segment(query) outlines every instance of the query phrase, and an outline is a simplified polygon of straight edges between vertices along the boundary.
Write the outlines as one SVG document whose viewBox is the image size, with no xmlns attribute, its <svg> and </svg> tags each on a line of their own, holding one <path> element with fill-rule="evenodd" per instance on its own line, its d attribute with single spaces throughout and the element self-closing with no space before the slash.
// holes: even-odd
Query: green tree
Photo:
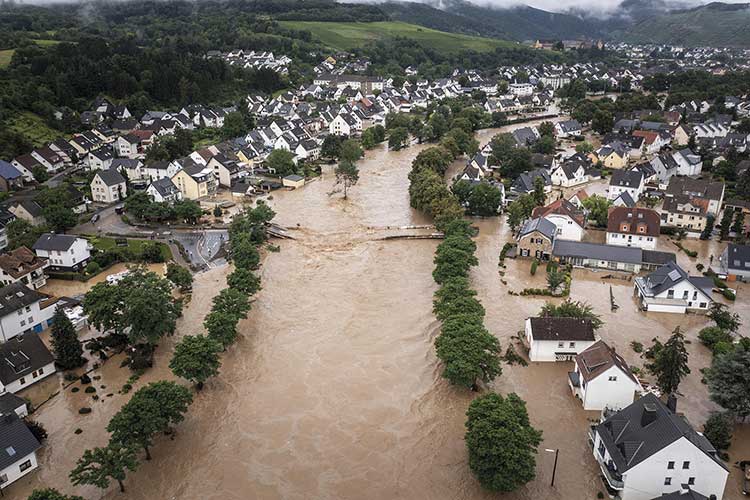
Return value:
<svg viewBox="0 0 750 500">
<path fill-rule="evenodd" d="M 65 313 L 62 307 L 58 307 L 55 312 L 51 328 L 51 341 L 55 357 L 55 363 L 64 370 L 68 370 L 82 366 L 86 361 L 83 355 L 83 349 L 80 343 L 74 326 Z"/>
<path fill-rule="evenodd" d="M 125 492 L 123 481 L 128 471 L 134 471 L 138 464 L 135 452 L 133 448 L 114 443 L 110 443 L 107 447 L 86 450 L 83 455 L 77 462 L 76 467 L 70 472 L 69 476 L 73 485 L 92 485 L 104 489 L 108 488 L 111 480 L 117 481 L 121 492 Z"/>
<path fill-rule="evenodd" d="M 735 233 L 737 241 L 744 239 L 744 232 L 745 220 L 744 211 L 740 210 L 736 212 L 733 224 L 732 223 L 731 231 Z"/>
<path fill-rule="evenodd" d="M 49 174 L 47 170 L 43 165 L 37 164 L 32 169 L 32 174 L 35 181 L 39 183 L 43 183 L 49 179 Z"/>
<path fill-rule="evenodd" d="M 173 204 L 174 216 L 179 219 L 181 219 L 189 223 L 195 223 L 203 216 L 203 211 L 198 203 L 192 200 L 186 200 L 175 201 Z"/>
<path fill-rule="evenodd" d="M 507 210 L 508 216 L 508 223 L 514 232 L 521 224 L 525 220 L 530 216 L 533 210 L 537 205 L 535 198 L 529 194 L 525 194 L 520 196 L 508 206 Z"/>
<path fill-rule="evenodd" d="M 586 155 L 594 151 L 593 145 L 589 142 L 588 141 L 584 141 L 580 143 L 575 148 L 577 153 L 585 154 Z"/>
<path fill-rule="evenodd" d="M 533 180 L 534 190 L 532 194 L 536 206 L 544 206 L 546 201 L 546 194 L 544 190 L 545 186 L 544 181 L 540 175 Z"/>
<path fill-rule="evenodd" d="M 151 383 L 135 392 L 131 398 L 112 418 L 107 427 L 107 431 L 111 433 L 112 442 L 123 446 L 140 447 L 145 451 L 147 460 L 151 459 L 149 448 L 153 445 L 153 439 L 155 435 L 166 432 L 173 426 L 184 420 L 184 416 L 193 400 L 193 396 L 188 389 L 171 381 L 158 381 Z"/>
<path fill-rule="evenodd" d="M 363 157 L 364 153 L 359 143 L 355 140 L 351 139 L 346 139 L 341 145 L 339 156 L 340 162 L 347 162 L 354 163 Z"/>
<path fill-rule="evenodd" d="M 196 336 L 186 336 L 175 346 L 175 350 L 169 366 L 173 373 L 177 376 L 188 380 L 196 384 L 198 391 L 202 389 L 206 380 L 217 375 L 221 364 L 219 354 L 223 346 L 215 339 L 202 335 Z"/>
<path fill-rule="evenodd" d="M 602 196 L 597 195 L 593 195 L 582 201 L 583 207 L 588 211 L 590 220 L 594 221 L 597 227 L 606 227 L 608 219 L 609 209 L 611 206 L 611 201 Z"/>
<path fill-rule="evenodd" d="M 166 278 L 176 286 L 182 292 L 186 292 L 192 289 L 193 279 L 192 273 L 186 268 L 175 263 L 170 262 L 167 266 Z"/>
<path fill-rule="evenodd" d="M 716 345 L 722 342 L 729 343 L 732 341 L 732 337 L 729 332 L 716 326 L 709 326 L 700 330 L 698 337 L 701 342 L 710 349 L 713 350 Z"/>
<path fill-rule="evenodd" d="M 557 305 L 547 301 L 538 314 L 541 317 L 550 317 L 573 318 L 586 319 L 590 321 L 594 330 L 601 328 L 604 323 L 600 316 L 593 312 L 593 307 L 585 303 L 568 299 Z"/>
<path fill-rule="evenodd" d="M 714 228 L 715 222 L 715 216 L 712 214 L 708 214 L 706 219 L 706 223 L 704 228 L 701 233 L 700 238 L 702 240 L 710 240 Z"/>
<path fill-rule="evenodd" d="M 601 110 L 597 110 L 593 116 L 591 125 L 593 130 L 598 133 L 603 135 L 607 133 L 611 132 L 614 124 L 614 118 L 611 112 Z"/>
<path fill-rule="evenodd" d="M 212 311 L 205 317 L 204 324 L 210 338 L 216 341 L 225 349 L 235 341 L 238 334 L 237 329 L 238 319 L 235 315 L 221 311 Z"/>
<path fill-rule="evenodd" d="M 541 154 L 551 154 L 555 153 L 556 143 L 554 137 L 550 136 L 542 136 L 533 146 L 534 151 Z"/>
<path fill-rule="evenodd" d="M 744 419 L 750 414 L 750 347 L 747 342 L 740 342 L 735 348 L 714 358 L 712 365 L 706 374 L 707 381 L 711 400 L 735 415 Z"/>
<path fill-rule="evenodd" d="M 726 306 L 717 302 L 713 302 L 707 316 L 714 321 L 717 327 L 728 332 L 734 333 L 738 330 L 742 323 L 740 317 L 737 313 L 733 313 L 728 310 Z"/>
<path fill-rule="evenodd" d="M 658 386 L 663 394 L 670 394 L 676 392 L 683 377 L 691 372 L 688 366 L 688 355 L 684 341 L 684 336 L 677 326 L 667 341 L 662 347 L 655 352 L 652 362 L 646 365 L 650 372 L 656 377 Z"/>
<path fill-rule="evenodd" d="M 257 249 L 251 239 L 251 233 L 240 233 L 233 235 L 230 239 L 230 255 L 237 269 L 249 269 L 247 270 L 257 269 L 260 263 L 260 255 Z"/>
<path fill-rule="evenodd" d="M 525 402 L 513 392 L 504 398 L 497 393 L 488 393 L 473 400 L 467 412 L 466 433 L 465 440 L 469 456 L 469 466 L 483 487 L 491 491 L 502 492 L 512 492 L 535 478 L 535 456 L 542 439 L 542 432 L 534 429 L 530 423 Z"/>
<path fill-rule="evenodd" d="M 409 138 L 409 133 L 407 128 L 402 127 L 398 127 L 393 129 L 389 131 L 388 145 L 389 149 L 397 151 L 407 146 Z"/>
<path fill-rule="evenodd" d="M 335 188 L 331 194 L 339 190 L 343 190 L 344 199 L 347 199 L 348 195 L 348 189 L 353 186 L 356 185 L 359 179 L 359 171 L 355 163 L 351 161 L 341 159 L 335 169 L 335 186 L 341 186 L 341 188 Z"/>
<path fill-rule="evenodd" d="M 226 140 L 243 136 L 247 134 L 248 130 L 245 118 L 241 112 L 231 112 L 225 116 L 223 125 L 221 129 L 221 137 Z"/>
<path fill-rule="evenodd" d="M 565 282 L 566 274 L 565 272 L 556 268 L 551 268 L 547 273 L 547 282 L 549 290 L 553 293 L 555 293 L 561 285 Z"/>
<path fill-rule="evenodd" d="M 541 136 L 554 137 L 554 124 L 549 121 L 544 121 L 539 125 L 538 130 Z"/>
<path fill-rule="evenodd" d="M 77 224 L 78 220 L 78 216 L 74 213 L 72 209 L 61 204 L 47 205 L 43 209 L 43 215 L 49 228 L 56 232 L 63 233 Z"/>
<path fill-rule="evenodd" d="M 31 249 L 40 236 L 46 231 L 46 226 L 33 226 L 25 220 L 17 218 L 7 224 L 6 229 L 8 240 L 8 250 L 13 250 L 22 246 Z"/>
<path fill-rule="evenodd" d="M 241 291 L 233 288 L 224 288 L 218 295 L 213 298 L 213 303 L 212 312 L 219 312 L 231 315 L 238 320 L 246 318 L 247 314 L 251 307 L 250 303 L 248 299 L 248 295 Z"/>
<path fill-rule="evenodd" d="M 703 434 L 717 450 L 727 450 L 731 445 L 733 429 L 733 416 L 726 412 L 712 412 L 705 424 Z"/>
<path fill-rule="evenodd" d="M 438 358 L 444 363 L 443 377 L 449 380 L 452 384 L 474 389 L 478 380 L 489 382 L 495 379 L 502 371 L 500 364 L 501 349 L 498 339 L 487 331 L 478 321 L 466 321 L 464 317 L 457 317 L 445 321 L 435 344 Z"/>
<path fill-rule="evenodd" d="M 502 192 L 497 187 L 490 185 L 487 181 L 483 181 L 478 184 L 473 186 L 470 194 L 468 198 L 468 209 L 471 214 L 481 216 L 493 216 L 497 215 L 500 206 L 502 202 Z"/>
<path fill-rule="evenodd" d="M 385 128 L 381 125 L 374 125 L 376 126 L 370 127 L 363 131 L 361 139 L 362 145 L 365 149 L 371 149 L 385 140 L 386 134 Z"/>
<path fill-rule="evenodd" d="M 328 134 L 325 138 L 321 146 L 321 156 L 327 158 L 338 158 L 341 146 L 343 140 L 341 136 L 334 134 Z"/>
<path fill-rule="evenodd" d="M 249 269 L 237 268 L 227 276 L 227 284 L 230 288 L 238 290 L 247 295 L 253 295 L 261 289 L 261 281 L 259 277 Z"/>
<path fill-rule="evenodd" d="M 291 152 L 281 149 L 274 149 L 268 156 L 265 162 L 266 166 L 274 171 L 276 176 L 283 177 L 297 173 L 298 169 L 294 162 L 294 156 Z"/>
<path fill-rule="evenodd" d="M 83 497 L 72 495 L 68 495 L 64 494 L 53 488 L 45 488 L 41 489 L 35 489 L 32 493 L 27 500 L 84 500 Z"/>
</svg>

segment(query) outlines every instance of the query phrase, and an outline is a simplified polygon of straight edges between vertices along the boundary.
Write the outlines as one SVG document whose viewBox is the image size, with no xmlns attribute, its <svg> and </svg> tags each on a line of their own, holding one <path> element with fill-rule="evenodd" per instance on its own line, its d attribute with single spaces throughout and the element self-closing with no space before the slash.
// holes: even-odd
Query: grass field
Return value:
<svg viewBox="0 0 750 500">
<path fill-rule="evenodd" d="M 516 46 L 512 42 L 472 36 L 443 32 L 411 24 L 400 22 L 384 22 L 360 23 L 293 21 L 280 21 L 281 25 L 291 29 L 304 30 L 309 31 L 325 45 L 335 50 L 348 50 L 376 40 L 400 37 L 412 39 L 436 50 L 452 52 L 463 50 L 488 51 L 500 46 L 505 47 Z"/>
<path fill-rule="evenodd" d="M 6 50 L 0 50 L 0 68 L 4 68 L 8 66 L 10 63 L 13 55 L 15 51 L 14 49 L 8 49 Z"/>
<path fill-rule="evenodd" d="M 115 238 L 94 236 L 86 237 L 92 245 L 97 249 L 104 252 L 120 248 L 124 248 L 117 245 Z M 138 255 L 142 254 L 143 244 L 150 242 L 147 240 L 131 239 L 127 239 L 127 247 L 134 255 Z M 159 247 L 166 262 L 172 259 L 172 253 L 168 245 L 162 242 L 155 242 Z"/>
<path fill-rule="evenodd" d="M 62 135 L 59 131 L 53 129 L 47 126 L 43 119 L 32 113 L 28 112 L 24 112 L 8 120 L 7 127 L 26 136 L 35 146 L 42 146 L 56 139 Z"/>
</svg>

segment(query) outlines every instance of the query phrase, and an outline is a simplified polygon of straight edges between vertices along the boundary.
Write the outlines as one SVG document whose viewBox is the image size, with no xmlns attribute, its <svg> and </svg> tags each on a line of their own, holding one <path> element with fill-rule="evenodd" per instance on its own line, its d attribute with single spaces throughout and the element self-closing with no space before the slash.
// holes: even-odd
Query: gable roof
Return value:
<svg viewBox="0 0 750 500">
<path fill-rule="evenodd" d="M 611 186 L 638 188 L 643 180 L 643 174 L 637 170 L 614 170 L 610 182 Z"/>
<path fill-rule="evenodd" d="M 33 250 L 56 251 L 68 251 L 78 238 L 78 237 L 71 235 L 50 233 L 46 233 L 41 235 L 32 248 Z"/>
<path fill-rule="evenodd" d="M 583 211 L 578 209 L 573 203 L 565 199 L 561 198 L 550 204 L 542 207 L 535 207 L 532 212 L 532 217 L 546 217 L 555 214 L 568 216 L 580 226 L 583 227 L 585 224 L 585 216 Z"/>
<path fill-rule="evenodd" d="M 587 383 L 607 371 L 614 366 L 620 370 L 631 380 L 638 385 L 640 385 L 623 358 L 619 355 L 608 345 L 601 339 L 576 356 L 576 360 L 580 374 Z"/>
<path fill-rule="evenodd" d="M 0 255 L 0 269 L 12 277 L 17 279 L 25 275 L 34 270 L 41 268 L 47 263 L 47 259 L 38 257 L 27 247 L 22 246 L 4 254 Z"/>
<path fill-rule="evenodd" d="M 532 338 L 537 341 L 595 341 L 594 330 L 591 321 L 587 319 L 573 318 L 549 317 L 531 317 L 530 319 Z"/>
<path fill-rule="evenodd" d="M 746 245 L 740 245 L 733 243 L 729 243 L 727 250 L 727 262 L 726 264 L 728 269 L 743 270 L 750 270 L 750 246 Z"/>
<path fill-rule="evenodd" d="M 45 300 L 47 296 L 29 288 L 21 282 L 17 282 L 0 288 L 0 317 L 6 316 L 16 311 L 41 300 Z"/>
<path fill-rule="evenodd" d="M 22 176 L 21 172 L 15 167 L 6 161 L 0 160 L 0 177 L 1 177 L 7 180 L 12 180 L 18 178 Z"/>
<path fill-rule="evenodd" d="M 545 236 L 552 241 L 557 230 L 555 224 L 546 219 L 541 217 L 537 217 L 526 221 L 519 232 L 519 238 L 534 232 L 538 232 Z"/>
<path fill-rule="evenodd" d="M 114 168 L 112 168 L 105 170 L 101 170 L 97 172 L 96 177 L 100 178 L 107 186 L 115 186 L 126 182 L 125 178 L 120 174 L 118 170 Z"/>
<path fill-rule="evenodd" d="M 16 463 L 23 458 L 40 448 L 41 445 L 28 428 L 15 412 L 10 412 L 5 415 L 0 416 L 0 471 Z"/>
<path fill-rule="evenodd" d="M 717 458 L 715 449 L 706 438 L 695 431 L 684 417 L 674 413 L 653 394 L 649 393 L 627 407 L 606 418 L 596 429 L 619 473 L 624 473 L 678 440 L 684 438 L 726 470 L 726 466 Z"/>
</svg>

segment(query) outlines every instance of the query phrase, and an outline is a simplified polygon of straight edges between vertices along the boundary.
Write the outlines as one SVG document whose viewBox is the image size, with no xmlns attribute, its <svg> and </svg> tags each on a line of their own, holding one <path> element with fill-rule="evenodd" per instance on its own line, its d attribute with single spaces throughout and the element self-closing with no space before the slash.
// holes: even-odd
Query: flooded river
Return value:
<svg viewBox="0 0 750 500">
<path fill-rule="evenodd" d="M 360 163 L 360 181 L 345 201 L 339 193 L 328 197 L 334 180 L 331 172 L 300 190 L 275 193 L 269 203 L 277 212 L 276 222 L 294 229 L 296 240 L 280 242 L 281 252 L 266 255 L 262 271 L 263 285 L 248 319 L 241 323 L 242 339 L 222 356 L 221 376 L 207 383 L 173 440 L 160 438 L 152 451 L 153 460 L 127 476 L 127 494 L 70 486 L 66 475 L 86 447 L 107 444 L 106 422 L 129 397 L 116 392 L 127 377 L 115 358 L 99 370 L 102 400 L 94 402 L 82 391 L 54 399 L 36 415 L 52 434 L 40 457 L 40 470 L 8 491 L 22 499 L 36 486 L 49 485 L 93 499 L 105 497 L 137 500 L 188 499 L 480 499 L 499 498 L 483 492 L 469 472 L 463 436 L 466 408 L 475 394 L 449 386 L 441 377 L 432 342 L 439 326 L 431 312 L 434 283 L 431 275 L 435 240 L 381 240 L 395 226 L 429 224 L 429 220 L 409 207 L 407 173 L 421 145 L 400 152 L 370 151 Z M 537 479 L 503 499 L 594 499 L 602 487 L 586 441 L 587 419 L 596 415 L 586 414 L 571 396 L 566 379 L 569 363 L 551 363 L 507 368 L 490 389 L 504 393 L 516 391 L 527 401 L 532 423 L 545 432 L 537 462 Z M 529 284 L 528 262 L 509 261 L 504 285 L 496 266 L 500 248 L 509 237 L 508 228 L 499 218 L 475 221 L 480 228 L 477 254 L 480 264 L 471 275 L 487 312 L 487 327 L 506 347 L 528 316 L 536 314 L 544 300 L 507 295 Z M 684 326 L 691 339 L 707 321 L 703 317 L 647 316 L 634 310 L 631 282 L 611 281 L 620 311 L 609 312 L 609 284 L 598 274 L 576 270 L 571 296 L 591 302 L 607 321 L 601 335 L 636 366 L 643 363 L 627 345 L 632 338 L 645 343 L 658 334 L 664 338 L 677 324 Z M 181 335 L 198 333 L 213 296 L 224 286 L 226 267 L 197 275 L 194 295 L 178 325 L 178 335 L 165 341 L 157 353 L 156 366 L 135 384 L 136 388 L 149 381 L 172 377 L 167 366 L 173 345 Z M 683 387 L 690 396 L 681 400 L 690 419 L 700 425 L 711 409 L 697 369 L 709 363 L 708 351 L 696 342 L 690 345 L 692 373 Z M 549 486 L 554 456 L 544 448 L 561 449 L 554 489 Z M 91 415 L 79 416 L 77 411 L 83 404 L 94 408 Z M 493 133 L 487 130 L 479 139 L 485 143 Z M 741 308 L 745 322 L 750 323 L 746 305 Z"/>
</svg>

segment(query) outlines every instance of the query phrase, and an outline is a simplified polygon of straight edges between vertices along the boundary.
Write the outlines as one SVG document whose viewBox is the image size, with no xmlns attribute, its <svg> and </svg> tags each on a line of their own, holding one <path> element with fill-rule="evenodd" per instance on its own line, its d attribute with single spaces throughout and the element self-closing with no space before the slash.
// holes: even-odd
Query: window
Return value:
<svg viewBox="0 0 750 500">
<path fill-rule="evenodd" d="M 673 461 L 669 461 L 668 464 L 667 468 L 670 470 L 674 469 L 675 467 L 675 462 Z"/>
<path fill-rule="evenodd" d="M 700 308 L 705 308 L 707 307 L 707 303 L 705 302 L 701 302 L 699 305 Z"/>
<path fill-rule="evenodd" d="M 682 465 L 682 469 L 686 470 L 689 469 L 690 465 L 690 462 L 688 461 L 684 461 Z"/>
<path fill-rule="evenodd" d="M 26 382 L 24 377 L 23 377 L 19 379 L 19 383 L 22 385 L 26 384 L 24 383 Z"/>
<path fill-rule="evenodd" d="M 25 326 L 26 322 L 25 320 L 21 320 L 20 323 L 21 326 Z"/>
<path fill-rule="evenodd" d="M 672 478 L 670 477 L 666 477 L 665 476 L 664 485 L 671 485 L 671 482 Z"/>
<path fill-rule="evenodd" d="M 0 476 L 0 484 L 3 484 L 7 482 L 8 480 L 7 474 L 3 474 L 1 475 Z"/>
<path fill-rule="evenodd" d="M 610 381 L 617 381 L 617 376 L 609 376 L 608 379 Z"/>
<path fill-rule="evenodd" d="M 19 465 L 20 472 L 23 472 L 27 470 L 32 467 L 31 461 L 30 459 Z"/>
<path fill-rule="evenodd" d="M 564 348 L 564 342 L 558 342 L 558 348 Z"/>
<path fill-rule="evenodd" d="M 23 314 L 23 310 L 19 309 L 17 312 L 17 315 L 20 316 Z"/>
<path fill-rule="evenodd" d="M 575 348 L 575 342 L 570 342 L 569 344 L 569 348 Z"/>
<path fill-rule="evenodd" d="M 25 309 L 27 313 L 31 312 L 31 310 L 30 306 L 27 306 Z"/>
<path fill-rule="evenodd" d="M 45 372 L 43 372 L 43 368 L 40 368 L 38 371 L 39 375 L 41 375 Z"/>
<path fill-rule="evenodd" d="M 686 289 L 684 292 L 683 290 L 683 297 L 681 297 L 685 300 L 688 299 L 689 293 Z"/>
<path fill-rule="evenodd" d="M 667 298 L 669 299 L 673 299 L 674 297 L 674 290 L 668 290 Z"/>
</svg>

